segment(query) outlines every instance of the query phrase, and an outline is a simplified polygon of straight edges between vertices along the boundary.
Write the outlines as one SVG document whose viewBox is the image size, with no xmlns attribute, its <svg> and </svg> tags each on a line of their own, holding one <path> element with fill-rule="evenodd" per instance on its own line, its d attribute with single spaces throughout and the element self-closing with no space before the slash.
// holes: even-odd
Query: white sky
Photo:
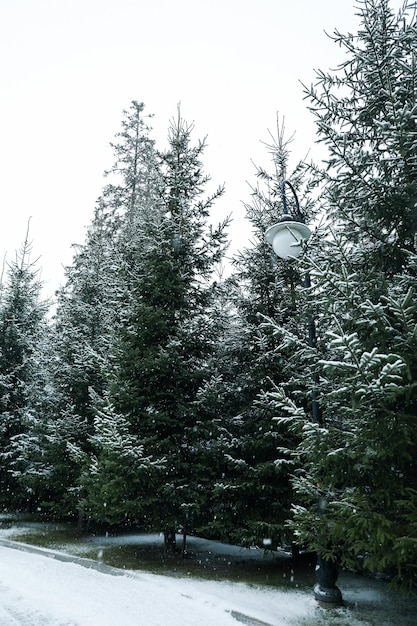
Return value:
<svg viewBox="0 0 417 626">
<path fill-rule="evenodd" d="M 250 232 L 241 203 L 250 197 L 246 181 L 254 182 L 254 163 L 268 165 L 268 154 L 261 142 L 269 139 L 268 130 L 275 131 L 277 111 L 285 119 L 288 136 L 295 131 L 294 162 L 314 148 L 315 129 L 312 116 L 307 110 L 300 81 L 309 84 L 314 80 L 314 70 L 332 68 L 342 59 L 339 48 L 323 32 L 356 31 L 357 25 L 353 0 L 0 0 L 0 254 L 13 258 L 25 235 L 27 222 L 30 216 L 34 258 L 38 257 L 47 294 L 52 294 L 63 280 L 63 267 L 72 261 L 71 243 L 83 243 L 85 230 L 92 217 L 94 205 L 104 185 L 103 172 L 114 162 L 109 144 L 120 127 L 123 109 L 128 109 L 132 100 L 144 101 L 148 113 L 156 114 L 152 122 L 155 138 L 163 147 L 170 119 L 175 116 L 178 101 L 186 121 L 195 122 L 195 139 L 208 137 L 205 166 L 215 185 L 226 182 L 226 195 L 212 218 L 217 222 L 230 212 L 236 217 L 231 236 L 233 250 L 246 246 Z M 402 0 L 391 0 L 395 10 L 402 5 Z"/>
</svg>

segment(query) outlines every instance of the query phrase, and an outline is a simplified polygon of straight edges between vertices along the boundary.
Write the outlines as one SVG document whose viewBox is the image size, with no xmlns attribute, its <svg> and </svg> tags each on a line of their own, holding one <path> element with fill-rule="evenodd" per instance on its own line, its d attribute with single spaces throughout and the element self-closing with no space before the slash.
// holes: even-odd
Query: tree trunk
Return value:
<svg viewBox="0 0 417 626">
<path fill-rule="evenodd" d="M 164 530 L 164 540 L 165 552 L 168 553 L 172 553 L 176 552 L 176 534 L 175 529 L 171 528 Z"/>
<path fill-rule="evenodd" d="M 84 528 L 84 512 L 83 510 L 79 510 L 78 514 L 77 527 L 76 533 L 77 537 L 81 536 L 83 534 Z"/>
<path fill-rule="evenodd" d="M 182 556 L 184 559 L 187 555 L 187 534 L 185 528 L 183 531 L 182 550 Z"/>
</svg>

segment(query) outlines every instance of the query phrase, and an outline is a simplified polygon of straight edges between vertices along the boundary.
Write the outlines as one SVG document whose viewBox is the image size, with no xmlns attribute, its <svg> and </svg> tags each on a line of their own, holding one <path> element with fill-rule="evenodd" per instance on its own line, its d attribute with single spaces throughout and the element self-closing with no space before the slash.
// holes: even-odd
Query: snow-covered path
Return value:
<svg viewBox="0 0 417 626">
<path fill-rule="evenodd" d="M 111 568 L 107 568 L 105 573 L 71 562 L 64 562 L 50 556 L 44 556 L 39 549 L 34 553 L 10 548 L 3 545 L 0 549 L 0 626 L 9 626 L 238 626 L 248 616 L 261 621 L 274 626 L 298 624 L 300 618 L 311 616 L 315 610 L 314 601 L 308 594 L 295 594 L 237 584 L 179 579 L 130 571 L 122 574 L 116 569 L 113 576 Z"/>
<path fill-rule="evenodd" d="M 143 572 L 115 569 L 94 561 L 79 558 L 55 551 L 38 548 L 0 538 L 0 626 L 240 626 L 244 624 L 248 626 L 416 626 L 417 601 L 404 601 L 396 594 L 389 594 L 384 584 L 343 573 L 340 581 L 347 607 L 334 610 L 319 609 L 311 592 L 295 589 L 286 591 L 270 587 L 163 576 Z"/>
</svg>

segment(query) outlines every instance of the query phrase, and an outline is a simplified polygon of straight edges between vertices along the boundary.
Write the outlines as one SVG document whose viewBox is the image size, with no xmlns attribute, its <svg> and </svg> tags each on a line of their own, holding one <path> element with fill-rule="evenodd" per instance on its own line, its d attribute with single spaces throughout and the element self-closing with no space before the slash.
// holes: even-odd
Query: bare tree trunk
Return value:
<svg viewBox="0 0 417 626">
<path fill-rule="evenodd" d="M 171 528 L 164 530 L 164 542 L 165 552 L 168 553 L 174 553 L 176 550 L 176 534 L 175 529 Z"/>
<path fill-rule="evenodd" d="M 182 556 L 183 558 L 187 556 L 187 533 L 185 528 L 183 529 L 182 550 Z"/>
<path fill-rule="evenodd" d="M 84 512 L 81 508 L 78 513 L 77 527 L 76 534 L 78 537 L 82 535 L 84 530 Z"/>
</svg>

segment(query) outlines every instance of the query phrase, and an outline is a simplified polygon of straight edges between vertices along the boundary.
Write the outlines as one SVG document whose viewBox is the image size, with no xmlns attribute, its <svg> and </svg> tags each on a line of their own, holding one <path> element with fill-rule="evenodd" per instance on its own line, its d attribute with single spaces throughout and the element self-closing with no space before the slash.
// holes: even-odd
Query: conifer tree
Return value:
<svg viewBox="0 0 417 626">
<path fill-rule="evenodd" d="M 222 367 L 222 385 L 223 422 L 227 429 L 221 437 L 225 458 L 221 480 L 217 480 L 213 495 L 213 517 L 206 531 L 238 543 L 275 546 L 291 543 L 291 536 L 285 524 L 290 514 L 291 496 L 290 471 L 294 471 L 293 462 L 284 450 L 297 445 L 294 436 L 284 427 L 273 422 L 274 411 L 265 399 L 265 393 L 276 384 L 288 383 L 291 377 L 287 369 L 287 355 L 280 339 L 269 325 L 268 319 L 296 333 L 299 326 L 297 301 L 299 288 L 302 280 L 299 270 L 292 264 L 280 262 L 265 241 L 265 230 L 280 218 L 282 212 L 281 185 L 287 174 L 290 153 L 284 126 L 277 125 L 277 135 L 267 147 L 274 165 L 272 174 L 261 168 L 257 170 L 258 181 L 252 189 L 251 202 L 246 204 L 247 217 L 252 222 L 254 239 L 251 247 L 244 250 L 234 259 L 235 271 L 228 284 L 235 312 L 222 341 L 220 363 Z M 296 169 L 291 179 L 298 188 L 302 181 L 301 170 Z"/>
<path fill-rule="evenodd" d="M 123 415 L 129 424 L 130 432 L 144 448 L 144 453 L 155 462 L 163 462 L 165 469 L 153 491 L 137 503 L 143 525 L 149 528 L 164 531 L 166 539 L 173 542 L 177 528 L 194 527 L 198 522 L 201 494 L 207 487 L 199 455 L 203 430 L 199 420 L 196 402 L 198 391 L 208 377 L 207 366 L 214 341 L 213 324 L 208 314 L 212 293 L 213 272 L 222 255 L 225 239 L 223 224 L 214 230 L 207 226 L 210 207 L 223 191 L 219 189 L 206 199 L 201 198 L 209 178 L 203 173 L 201 160 L 205 143 L 191 144 L 192 127 L 186 124 L 179 112 L 169 129 L 169 147 L 159 158 L 158 190 L 147 204 L 148 210 L 142 211 L 136 221 L 135 248 L 129 248 L 130 258 L 129 270 L 131 302 L 121 329 L 114 356 L 114 367 L 110 390 L 110 398 L 117 413 Z"/>
<path fill-rule="evenodd" d="M 129 307 L 130 292 L 128 280 L 130 256 L 134 247 L 134 221 L 140 211 L 145 193 L 151 185 L 152 150 L 153 142 L 148 138 L 149 129 L 143 121 L 143 104 L 132 102 L 130 109 L 124 112 L 121 132 L 117 134 L 118 142 L 112 145 L 116 158 L 112 169 L 106 173 L 109 180 L 96 204 L 92 221 L 87 230 L 85 242 L 76 246 L 72 265 L 66 269 L 66 282 L 57 294 L 57 308 L 53 323 L 53 357 L 50 362 L 50 373 L 54 390 L 54 401 L 47 420 L 37 426 L 38 463 L 48 475 L 47 489 L 42 492 L 43 506 L 58 516 L 78 515 L 80 522 L 87 508 L 85 477 L 95 455 L 95 421 L 98 408 L 96 404 L 97 398 L 105 397 L 108 385 L 109 362 L 115 331 Z"/>
<path fill-rule="evenodd" d="M 95 410 L 91 398 L 91 390 L 100 395 L 106 391 L 106 374 L 113 331 L 118 319 L 120 287 L 117 282 L 115 243 L 117 239 L 117 221 L 100 198 L 97 204 L 92 222 L 88 229 L 85 243 L 76 247 L 72 266 L 66 268 L 66 282 L 57 295 L 57 308 L 53 322 L 54 358 L 50 365 L 51 377 L 55 391 L 54 406 L 43 429 L 42 461 L 50 468 L 50 477 L 44 505 L 57 515 L 84 515 L 84 501 L 80 484 L 80 475 L 88 465 L 91 446 L 89 439 L 94 431 Z"/>
<path fill-rule="evenodd" d="M 335 34 L 335 41 L 346 50 L 347 60 L 334 72 L 318 74 L 318 83 L 307 91 L 317 120 L 318 136 L 330 151 L 326 167 L 314 171 L 315 182 L 322 186 L 322 200 L 329 218 L 320 246 L 310 245 L 305 269 L 311 273 L 312 286 L 306 293 L 315 309 L 320 338 L 316 349 L 306 349 L 293 337 L 285 337 L 293 349 L 295 362 L 303 362 L 304 374 L 319 393 L 323 412 L 322 424 L 312 424 L 296 397 L 290 398 L 277 388 L 271 396 L 278 416 L 291 422 L 303 435 L 297 454 L 304 470 L 294 481 L 301 498 L 295 509 L 294 527 L 301 539 L 327 559 L 337 557 L 347 566 L 385 572 L 405 590 L 416 586 L 416 444 L 415 435 L 417 408 L 415 331 L 416 321 L 415 283 L 417 170 L 416 111 L 417 34 L 414 8 L 410 5 L 395 15 L 386 0 L 364 0 L 359 5 L 361 25 L 356 36 Z"/>
<path fill-rule="evenodd" d="M 123 525 L 140 518 L 143 513 L 142 504 L 152 497 L 157 480 L 164 468 L 164 462 L 155 462 L 145 454 L 144 447 L 138 442 L 138 438 L 130 432 L 129 424 L 124 416 L 116 413 L 107 395 L 101 396 L 91 391 L 96 414 L 94 421 L 94 431 L 89 440 L 94 452 L 90 454 L 89 463 L 80 479 L 87 496 L 86 503 L 90 517 L 96 521 L 112 525 Z"/>
<path fill-rule="evenodd" d="M 0 385 L 1 453 L 0 458 L 1 504 L 6 507 L 19 507 L 30 510 L 36 503 L 30 484 L 22 480 L 27 472 L 37 472 L 30 461 L 31 440 L 29 436 L 33 423 L 42 418 L 51 401 L 51 389 L 46 367 L 48 343 L 48 326 L 46 320 L 48 304 L 41 299 L 41 284 L 35 264 L 30 260 L 31 248 L 27 235 L 17 259 L 9 264 L 6 282 L 3 288 L 0 312 Z"/>
</svg>

